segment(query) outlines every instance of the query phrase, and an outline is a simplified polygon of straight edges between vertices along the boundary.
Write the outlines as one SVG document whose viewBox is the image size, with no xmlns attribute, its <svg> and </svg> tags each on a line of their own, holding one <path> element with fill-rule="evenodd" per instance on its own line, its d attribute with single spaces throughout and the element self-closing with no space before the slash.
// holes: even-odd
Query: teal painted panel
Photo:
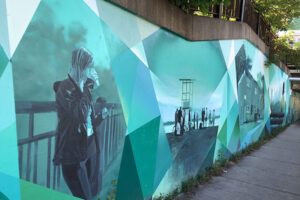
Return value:
<svg viewBox="0 0 300 200">
<path fill-rule="evenodd" d="M 72 51 L 79 47 L 85 47 L 93 56 L 95 70 L 99 77 L 100 86 L 91 92 L 96 115 L 104 120 L 93 131 L 97 130 L 99 146 L 99 165 L 91 165 L 100 170 L 92 184 L 102 183 L 94 198 L 115 198 L 125 200 L 147 200 L 170 192 L 191 176 L 196 176 L 218 159 L 221 152 L 225 159 L 255 141 L 275 127 L 271 124 L 270 113 L 281 111 L 284 115 L 282 126 L 298 118 L 300 104 L 296 102 L 300 98 L 297 94 L 291 96 L 289 77 L 274 64 L 269 67 L 265 66 L 266 56 L 247 40 L 205 41 L 188 41 L 110 3 L 102 0 L 85 2 L 81 0 L 42 0 L 16 50 L 11 62 L 5 52 L 10 49 L 6 43 L 4 49 L 0 48 L 0 89 L 2 93 L 0 108 L 0 197 L 12 199 L 39 199 L 46 196 L 50 199 L 75 199 L 66 183 L 66 169 L 63 173 L 53 166 L 52 160 L 55 149 L 55 139 L 59 132 L 54 135 L 59 120 L 55 106 L 56 97 L 53 84 L 66 78 L 72 64 Z M 42 139 L 37 142 L 32 141 L 21 146 L 29 137 L 31 129 L 34 136 L 53 134 L 50 139 Z M 85 113 L 83 121 L 88 122 L 90 117 Z M 71 152 L 63 152 L 69 154 L 78 147 L 74 145 Z M 83 123 L 82 127 L 95 125 Z M 6 17 L 7 13 L 3 11 L 0 15 Z M 85 165 L 77 160 L 74 164 Z M 73 120 L 74 114 L 67 117 Z"/>
<path fill-rule="evenodd" d="M 132 145 L 130 141 L 130 135 L 126 136 L 125 141 L 121 164 L 119 176 L 117 184 L 118 184 L 117 188 L 116 199 L 119 200 L 140 200 L 144 199 L 142 191 L 138 173 L 137 168 L 132 149 Z"/>
<path fill-rule="evenodd" d="M 150 121 L 160 116 L 160 113 L 157 100 L 155 96 L 152 80 L 150 74 L 150 70 L 139 60 L 136 76 L 135 84 L 133 88 L 133 92 L 131 102 L 129 119 L 128 124 L 128 131 L 129 133 L 134 131 Z"/>
<path fill-rule="evenodd" d="M 132 147 L 132 150 L 139 178 L 140 184 L 144 198 L 147 198 L 153 194 L 153 189 L 154 179 L 156 167 L 156 161 L 157 161 L 156 157 L 159 131 L 160 127 L 160 122 L 161 118 L 157 117 L 141 127 L 130 133 L 129 136 Z"/>
<path fill-rule="evenodd" d="M 9 61 L 9 60 L 3 49 L 1 45 L 0 46 L 0 76 L 1 78 L 2 74 L 4 71 Z"/>
</svg>

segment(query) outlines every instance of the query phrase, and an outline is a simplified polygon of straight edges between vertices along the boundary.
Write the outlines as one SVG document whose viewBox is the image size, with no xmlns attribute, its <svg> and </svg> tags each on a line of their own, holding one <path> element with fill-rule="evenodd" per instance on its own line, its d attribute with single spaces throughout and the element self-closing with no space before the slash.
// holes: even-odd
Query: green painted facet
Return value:
<svg viewBox="0 0 300 200">
<path fill-rule="evenodd" d="M 117 183 L 117 188 L 116 199 L 119 200 L 142 200 L 144 199 L 142 191 L 138 173 L 135 160 L 132 149 L 132 145 L 130 141 L 129 135 L 127 135 L 125 139 L 125 141 L 122 158 L 119 175 Z"/>
<path fill-rule="evenodd" d="M 220 142 L 225 146 L 227 146 L 227 118 L 226 120 L 221 128 L 219 128 L 220 130 L 217 137 Z"/>
<path fill-rule="evenodd" d="M 64 194 L 48 188 L 44 187 L 28 182 L 24 180 L 20 180 L 21 198 L 23 200 L 36 200 L 40 199 L 55 200 L 63 199 L 64 200 L 79 200 L 79 198 L 74 197 L 70 195 Z"/>
<path fill-rule="evenodd" d="M 237 153 L 239 151 L 239 147 L 238 144 L 239 146 L 240 134 L 240 128 L 239 117 L 237 117 L 235 124 L 232 126 L 234 127 L 230 135 L 231 135 L 230 139 L 229 140 L 228 145 L 227 147 L 231 154 Z"/>
<path fill-rule="evenodd" d="M 164 127 L 162 120 L 161 120 L 160 124 L 160 128 L 158 138 L 157 150 L 156 157 L 156 165 L 154 179 L 153 191 L 155 191 L 159 184 L 163 178 L 165 174 L 171 165 L 172 163 L 172 154 L 170 150 L 168 140 L 165 132 Z"/>
<path fill-rule="evenodd" d="M 0 199 L 3 200 L 9 200 L 9 198 L 5 196 L 1 191 L 0 194 Z"/>
<path fill-rule="evenodd" d="M 161 118 L 160 116 L 150 121 L 146 124 L 134 131 L 129 134 L 130 140 L 132 146 L 132 150 L 134 157 L 141 187 L 143 193 L 144 199 L 151 195 L 154 191 L 153 190 L 154 180 L 156 165 L 156 155 L 158 143 L 158 139 L 160 127 L 160 122 Z"/>
<path fill-rule="evenodd" d="M 235 128 L 236 122 L 239 117 L 238 113 L 239 111 L 238 103 L 236 102 L 235 102 L 231 109 L 228 113 L 227 120 L 227 140 L 229 143 L 231 136 L 232 138 L 232 134 Z"/>
</svg>

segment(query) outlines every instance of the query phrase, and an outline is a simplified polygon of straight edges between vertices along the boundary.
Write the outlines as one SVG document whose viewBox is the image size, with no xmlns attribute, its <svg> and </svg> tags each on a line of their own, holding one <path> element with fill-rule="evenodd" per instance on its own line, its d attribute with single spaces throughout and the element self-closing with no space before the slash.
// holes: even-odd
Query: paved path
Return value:
<svg viewBox="0 0 300 200">
<path fill-rule="evenodd" d="M 278 136 L 263 146 L 258 150 L 243 158 L 235 165 L 229 169 L 227 173 L 220 177 L 214 177 L 210 183 L 200 186 L 190 193 L 190 194 L 179 197 L 178 200 L 260 200 L 300 200 L 300 122 L 297 123 L 291 126 Z"/>
</svg>

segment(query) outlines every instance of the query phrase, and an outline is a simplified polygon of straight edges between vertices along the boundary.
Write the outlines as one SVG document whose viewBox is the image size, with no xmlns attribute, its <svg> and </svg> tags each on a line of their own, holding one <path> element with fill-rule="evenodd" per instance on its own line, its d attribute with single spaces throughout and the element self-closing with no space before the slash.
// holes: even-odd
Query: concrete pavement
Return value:
<svg viewBox="0 0 300 200">
<path fill-rule="evenodd" d="M 229 168 L 228 172 L 219 177 L 214 177 L 208 184 L 202 185 L 195 189 L 190 193 L 177 198 L 177 200 L 300 200 L 300 121 L 292 125 L 282 133 L 275 138 L 264 145 L 258 150 L 243 158 L 235 165 Z"/>
</svg>

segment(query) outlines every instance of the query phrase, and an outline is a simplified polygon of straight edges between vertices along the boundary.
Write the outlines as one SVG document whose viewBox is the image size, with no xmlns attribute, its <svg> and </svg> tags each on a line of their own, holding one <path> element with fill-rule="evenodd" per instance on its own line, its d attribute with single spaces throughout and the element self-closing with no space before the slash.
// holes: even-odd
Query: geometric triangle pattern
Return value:
<svg viewBox="0 0 300 200">
<path fill-rule="evenodd" d="M 117 199 L 131 200 L 132 199 L 143 199 L 143 194 L 140 187 L 140 180 L 139 182 L 138 172 L 136 167 L 133 153 L 129 135 L 127 137 L 126 135 L 125 143 L 123 151 L 122 160 L 120 170 L 120 174 L 118 180 L 117 194 L 116 195 Z"/>
<path fill-rule="evenodd" d="M 22 180 L 20 180 L 21 195 L 22 199 L 23 200 L 39 199 L 43 196 L 48 199 L 55 199 L 74 200 L 78 200 L 80 199 L 69 195 L 67 195 L 41 186 Z"/>
<path fill-rule="evenodd" d="M 172 156 L 168 143 L 168 139 L 167 139 L 164 127 L 162 120 L 161 119 L 157 146 L 156 161 L 156 165 L 154 178 L 153 191 L 157 191 L 156 190 L 159 185 L 161 181 L 161 179 L 167 171 L 172 163 Z"/>
<path fill-rule="evenodd" d="M 105 0 L 29 0 L 25 1 L 9 0 L 0 0 L 0 141 L 0 199 L 77 199 L 81 197 L 87 198 L 89 192 L 96 199 L 149 200 L 170 193 L 185 180 L 202 172 L 222 156 L 228 158 L 275 128 L 271 123 L 270 115 L 275 112 L 284 114 L 282 126 L 299 119 L 300 95 L 291 91 L 291 84 L 287 74 L 274 64 L 269 67 L 265 66 L 266 56 L 247 40 L 205 41 L 189 41 Z M 57 109 L 56 94 L 64 90 L 61 81 L 70 81 L 68 74 L 75 80 L 74 67 L 91 79 L 98 75 L 99 86 L 92 88 L 93 110 L 84 109 L 83 122 L 78 129 L 72 126 L 73 133 L 62 139 L 64 144 L 80 136 L 82 140 L 72 143 L 72 148 L 62 147 L 58 141 L 62 133 L 57 125 L 65 128 L 59 115 L 69 108 L 65 105 L 63 111 Z M 87 155 L 81 160 L 66 160 L 78 146 L 86 146 Z M 57 165 L 52 162 L 59 149 L 63 149 L 62 161 Z M 95 70 L 84 70 L 87 60 L 92 61 Z M 85 51 L 84 55 L 72 53 L 78 48 Z M 81 100 L 76 99 L 70 106 L 75 113 L 73 105 Z M 71 122 L 76 114 L 65 117 Z M 66 95 L 72 97 L 72 90 L 67 90 Z M 83 130 L 87 130 L 88 135 L 79 135 Z M 72 187 L 73 182 L 77 184 L 80 189 Z M 63 100 L 71 100 L 65 95 Z"/>
<path fill-rule="evenodd" d="M 151 196 L 153 192 L 153 188 L 156 165 L 156 153 L 158 142 L 158 137 L 160 125 L 160 117 L 157 117 L 148 123 L 129 134 L 129 137 L 131 142 L 133 155 L 137 168 L 137 170 L 144 198 L 152 197 Z M 145 141 L 142 144 L 141 141 Z"/>
<path fill-rule="evenodd" d="M 0 90 L 2 94 L 0 100 L 0 138 L 1 136 L 0 145 L 0 155 L 1 159 L 0 164 L 0 191 L 9 199 L 20 199 L 19 171 L 18 157 L 17 138 L 15 107 L 13 82 L 12 67 L 6 56 L 2 54 L 1 66 L 0 67 L 1 71 L 0 82 Z"/>
<path fill-rule="evenodd" d="M 1 45 L 0 48 L 0 76 L 1 78 L 2 74 L 4 71 L 9 61 L 9 60 L 2 47 Z"/>
<path fill-rule="evenodd" d="M 35 12 L 40 2 L 40 0 L 19 1 L 17 0 L 8 0 L 10 1 L 6 1 L 7 14 L 8 18 L 7 17 L 10 46 L 10 54 L 13 55 L 15 50 L 17 47 L 19 43 Z"/>
<path fill-rule="evenodd" d="M 2 49 L 9 58 L 10 56 L 10 50 L 9 43 L 8 30 L 7 17 L 6 6 L 6 2 L 5 0 L 1 0 L 0 3 L 0 37 L 0 45 Z"/>
</svg>

